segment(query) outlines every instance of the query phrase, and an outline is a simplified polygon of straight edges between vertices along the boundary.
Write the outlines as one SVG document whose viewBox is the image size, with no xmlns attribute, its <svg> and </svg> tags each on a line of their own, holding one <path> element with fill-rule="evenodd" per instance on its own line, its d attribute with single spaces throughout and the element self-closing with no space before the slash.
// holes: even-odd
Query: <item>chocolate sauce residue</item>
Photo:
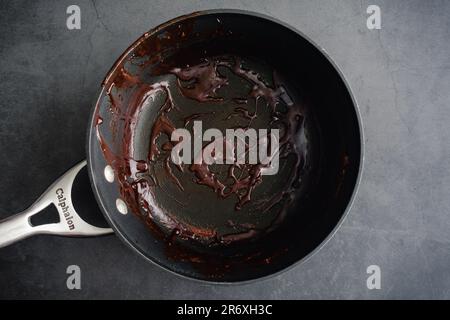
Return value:
<svg viewBox="0 0 450 320">
<path fill-rule="evenodd" d="M 178 84 L 181 91 L 184 96 L 191 99 L 194 99 L 200 102 L 223 100 L 221 98 L 215 96 L 216 91 L 221 87 L 227 85 L 228 83 L 226 78 L 219 74 L 217 68 L 219 65 L 219 61 L 211 62 L 208 61 L 193 67 L 181 68 L 174 68 L 170 71 L 178 77 Z M 182 81 L 188 82 L 183 86 Z"/>
<path fill-rule="evenodd" d="M 152 83 L 147 83 L 122 68 L 107 85 L 106 92 L 110 102 L 111 131 L 114 138 L 119 120 L 123 124 L 122 150 L 111 150 L 99 130 L 104 121 L 98 114 L 96 123 L 97 135 L 105 158 L 115 171 L 121 195 L 132 211 L 144 220 L 152 230 L 162 235 L 170 233 L 170 244 L 176 239 L 192 239 L 213 245 L 224 245 L 254 238 L 276 229 L 283 221 L 300 181 L 300 175 L 306 158 L 306 147 L 304 131 L 304 110 L 302 106 L 293 102 L 274 73 L 273 85 L 269 85 L 257 72 L 245 69 L 239 57 L 233 56 L 220 56 L 207 60 L 195 66 L 170 68 L 167 72 L 177 76 L 177 88 L 183 97 L 202 103 L 218 103 L 218 108 L 225 99 L 218 95 L 218 90 L 229 85 L 228 79 L 218 70 L 223 67 L 252 85 L 246 97 L 233 97 L 233 112 L 227 117 L 240 117 L 249 123 L 244 129 L 249 128 L 253 120 L 258 117 L 258 108 L 266 108 L 270 113 L 270 122 L 267 126 L 280 128 L 279 159 L 295 158 L 293 173 L 287 180 L 283 188 L 269 198 L 259 202 L 257 209 L 262 214 L 280 204 L 277 214 L 268 228 L 260 229 L 256 225 L 246 224 L 237 225 L 230 223 L 237 232 L 229 234 L 219 234 L 215 228 L 203 228 L 180 221 L 159 207 L 155 201 L 155 190 L 160 187 L 155 174 L 157 164 L 162 162 L 166 176 L 182 193 L 185 188 L 174 173 L 174 170 L 192 175 L 194 183 L 210 188 L 220 199 L 236 197 L 235 210 L 240 210 L 251 201 L 253 192 L 263 181 L 262 171 L 269 165 L 257 164 L 230 165 L 226 179 L 220 179 L 206 163 L 177 166 L 171 162 L 170 153 L 176 142 L 171 142 L 171 135 L 175 127 L 169 116 L 184 106 L 174 104 L 169 84 L 163 81 Z M 142 110 L 156 94 L 162 94 L 166 97 L 153 124 L 149 140 L 149 150 L 147 158 L 142 160 L 134 160 L 133 143 L 137 120 Z M 127 104 L 123 103 L 114 88 L 119 89 L 134 88 Z M 203 113 L 197 112 L 183 119 L 185 127 L 194 120 L 202 117 Z M 246 104 L 253 99 L 257 110 L 249 111 Z M 167 141 L 160 146 L 162 138 Z"/>
</svg>

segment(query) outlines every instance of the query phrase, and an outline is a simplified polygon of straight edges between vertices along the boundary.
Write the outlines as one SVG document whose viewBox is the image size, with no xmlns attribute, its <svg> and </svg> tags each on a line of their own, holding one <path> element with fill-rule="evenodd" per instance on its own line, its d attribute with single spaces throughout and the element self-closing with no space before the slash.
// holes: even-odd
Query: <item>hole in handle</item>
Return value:
<svg viewBox="0 0 450 320">
<path fill-rule="evenodd" d="M 94 226 L 104 228 L 110 227 L 109 226 L 100 210 L 97 203 L 92 190 L 86 166 L 80 170 L 75 178 L 72 188 L 72 192 L 71 196 L 73 205 L 78 215 L 86 222 Z"/>
<path fill-rule="evenodd" d="M 39 212 L 31 216 L 29 220 L 30 224 L 34 227 L 41 225 L 60 222 L 60 219 L 58 211 L 54 205 L 53 204 L 49 204 L 46 208 Z"/>
</svg>

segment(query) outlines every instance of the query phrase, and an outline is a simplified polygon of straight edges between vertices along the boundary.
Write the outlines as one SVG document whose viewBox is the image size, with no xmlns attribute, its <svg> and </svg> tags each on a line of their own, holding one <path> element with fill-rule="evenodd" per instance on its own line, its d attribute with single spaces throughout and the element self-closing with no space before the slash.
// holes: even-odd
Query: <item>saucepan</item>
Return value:
<svg viewBox="0 0 450 320">
<path fill-rule="evenodd" d="M 0 222 L 0 245 L 4 246 L 34 234 L 54 234 L 68 236 L 95 236 L 114 232 L 126 245 L 146 259 L 174 273 L 194 279 L 225 283 L 247 281 L 273 275 L 308 258 L 332 236 L 348 211 L 361 175 L 362 159 L 362 130 L 356 103 L 340 71 L 322 49 L 294 28 L 272 18 L 251 12 L 229 10 L 215 10 L 194 13 L 176 18 L 149 31 L 132 44 L 116 62 L 104 79 L 88 124 L 87 137 L 87 161 L 78 164 L 52 185 L 31 208 Z M 74 207 L 73 198 L 80 170 L 85 167 L 88 173 L 93 194 L 110 228 L 95 226 L 79 216 L 80 209 Z M 32 223 L 33 217 L 52 203 L 59 211 L 59 222 L 40 225 Z"/>
</svg>

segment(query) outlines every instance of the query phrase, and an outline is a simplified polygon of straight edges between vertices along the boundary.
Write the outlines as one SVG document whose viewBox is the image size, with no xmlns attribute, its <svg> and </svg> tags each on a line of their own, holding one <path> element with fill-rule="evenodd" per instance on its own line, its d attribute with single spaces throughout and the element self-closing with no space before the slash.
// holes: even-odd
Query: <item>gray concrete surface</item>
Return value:
<svg viewBox="0 0 450 320">
<path fill-rule="evenodd" d="M 219 8 L 240 8 L 271 15 L 298 28 L 326 50 L 344 73 L 360 106 L 366 143 L 364 173 L 354 205 L 343 225 L 327 245 L 307 262 L 275 278 L 247 285 L 231 286 L 206 285 L 180 278 L 149 264 L 128 249 L 114 236 L 95 239 L 73 239 L 39 236 L 0 250 L 0 298 L 143 298 L 152 299 L 175 298 L 268 298 L 343 299 L 450 298 L 450 96 L 450 1 L 365 1 L 150 1 L 55 1 L 0 1 L 0 219 L 24 209 L 55 179 L 73 164 L 85 157 L 84 143 L 86 125 L 91 105 L 104 75 L 121 52 L 141 34 L 156 25 L 179 15 L 202 9 Z M 82 268 L 82 291 L 69 291 L 66 287 L 66 266 L 76 264 Z M 82 9 L 82 29 L 70 31 L 65 27 L 66 7 L 77 3 Z M 371 31 L 366 28 L 366 9 L 369 4 L 378 4 L 382 11 L 382 29 Z M 382 273 L 381 290 L 368 290 L 366 286 L 366 267 L 372 264 L 380 265 Z"/>
</svg>

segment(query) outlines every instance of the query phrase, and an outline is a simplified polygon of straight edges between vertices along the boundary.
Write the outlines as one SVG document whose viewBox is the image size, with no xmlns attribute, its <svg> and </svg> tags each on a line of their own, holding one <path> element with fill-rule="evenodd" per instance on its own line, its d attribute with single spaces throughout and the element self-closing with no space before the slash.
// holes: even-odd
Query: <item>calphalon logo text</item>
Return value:
<svg viewBox="0 0 450 320">
<path fill-rule="evenodd" d="M 58 200 L 58 204 L 57 205 L 62 208 L 61 209 L 70 230 L 74 230 L 75 226 L 73 222 L 73 215 L 72 217 L 69 210 L 69 206 L 66 203 L 67 200 L 64 195 L 64 191 L 62 188 L 58 188 L 56 191 L 57 196 Z"/>
</svg>

